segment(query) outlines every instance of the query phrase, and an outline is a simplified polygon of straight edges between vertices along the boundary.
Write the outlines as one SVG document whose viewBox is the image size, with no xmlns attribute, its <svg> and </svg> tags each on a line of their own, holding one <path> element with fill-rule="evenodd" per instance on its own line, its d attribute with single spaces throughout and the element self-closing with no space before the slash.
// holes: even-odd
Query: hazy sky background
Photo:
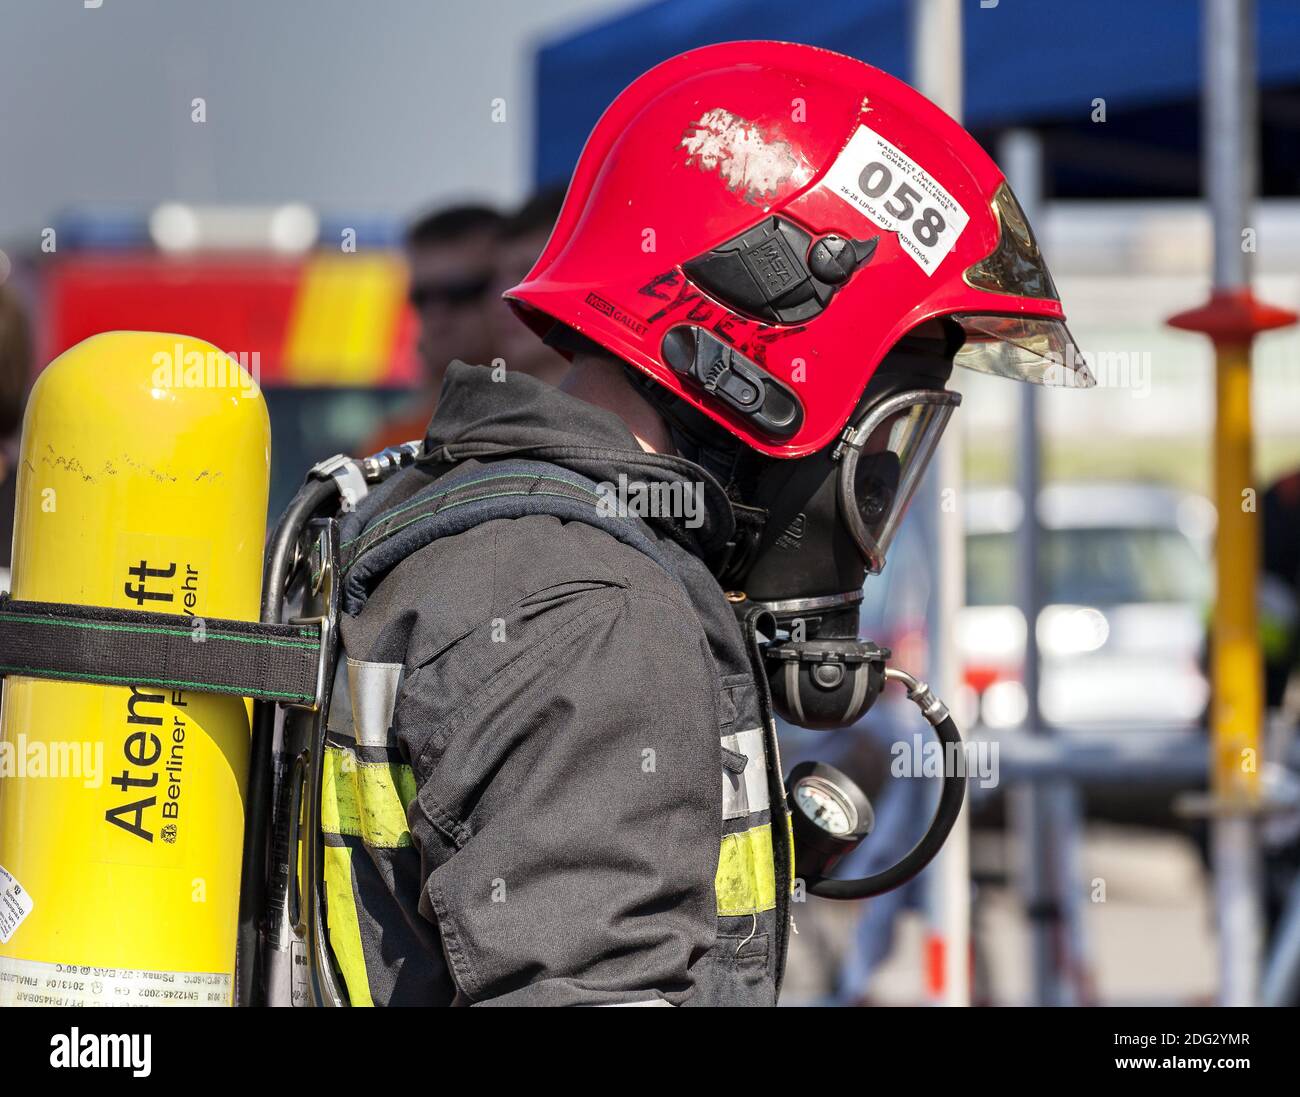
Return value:
<svg viewBox="0 0 1300 1097">
<path fill-rule="evenodd" d="M 406 214 L 435 200 L 475 194 L 509 202 L 524 195 L 531 171 L 533 51 L 537 43 L 637 3 L 633 0 L 104 0 L 98 9 L 85 9 L 83 0 L 0 0 L 0 244 L 23 249 L 61 209 L 86 203 L 146 210 L 164 200 L 265 203 L 302 199 L 326 213 Z M 206 98 L 207 122 L 191 122 L 191 100 Z M 507 122 L 491 122 L 492 99 L 506 99 Z"/>
</svg>

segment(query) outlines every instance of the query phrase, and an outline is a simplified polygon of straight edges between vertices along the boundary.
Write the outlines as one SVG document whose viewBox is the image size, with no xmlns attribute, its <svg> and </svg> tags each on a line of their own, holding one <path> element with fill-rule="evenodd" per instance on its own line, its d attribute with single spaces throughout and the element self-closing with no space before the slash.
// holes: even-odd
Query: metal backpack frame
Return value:
<svg viewBox="0 0 1300 1097">
<path fill-rule="evenodd" d="M 275 526 L 268 543 L 263 576 L 262 622 L 280 623 L 290 599 L 301 598 L 300 612 L 291 621 L 318 630 L 319 648 L 314 696 L 309 703 L 254 700 L 236 951 L 235 1005 L 259 1005 L 308 997 L 313 1005 L 348 1005 L 341 977 L 335 966 L 326 931 L 320 805 L 325 728 L 338 653 L 340 519 L 376 485 L 415 461 L 421 445 L 410 441 L 361 460 L 338 454 L 314 466 Z"/>
</svg>

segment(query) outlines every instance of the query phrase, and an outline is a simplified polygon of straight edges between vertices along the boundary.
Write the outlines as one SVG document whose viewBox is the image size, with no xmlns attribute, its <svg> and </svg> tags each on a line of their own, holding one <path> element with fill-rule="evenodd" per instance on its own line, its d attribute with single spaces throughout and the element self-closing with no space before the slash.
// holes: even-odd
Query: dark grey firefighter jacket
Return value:
<svg viewBox="0 0 1300 1097">
<path fill-rule="evenodd" d="M 542 515 L 492 520 L 434 541 L 398 562 L 341 628 L 344 648 L 330 710 L 325 802 L 327 919 L 333 949 L 354 1004 L 774 1004 L 786 955 L 791 866 L 787 816 L 765 686 L 755 676 L 753 629 L 739 623 L 700 555 L 731 533 L 731 510 L 714 481 L 681 458 L 647 455 L 617 418 L 522 374 L 494 383 L 490 370 L 455 363 L 426 438 L 427 461 L 396 476 L 366 500 L 368 510 L 397 507 L 450 468 L 508 458 L 545 461 L 601 482 L 707 482 L 701 526 L 691 530 L 683 518 L 648 517 L 648 528 L 678 575 L 594 525 Z"/>
</svg>

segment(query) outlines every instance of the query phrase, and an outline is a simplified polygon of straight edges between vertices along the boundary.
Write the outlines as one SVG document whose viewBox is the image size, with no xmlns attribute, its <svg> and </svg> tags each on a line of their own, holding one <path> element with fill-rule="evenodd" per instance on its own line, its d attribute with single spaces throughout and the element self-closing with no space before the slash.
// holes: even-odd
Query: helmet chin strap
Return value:
<svg viewBox="0 0 1300 1097">
<path fill-rule="evenodd" d="M 736 477 L 737 467 L 746 448 L 743 443 L 715 424 L 706 416 L 638 370 L 625 364 L 624 372 L 630 382 L 656 410 L 667 424 L 679 455 L 699 465 L 714 476 L 729 491 Z"/>
<path fill-rule="evenodd" d="M 765 507 L 751 505 L 742 484 L 746 478 L 746 467 L 759 459 L 758 455 L 706 416 L 636 369 L 625 363 L 624 370 L 629 381 L 660 414 L 668 427 L 678 454 L 704 469 L 723 487 L 731 506 L 735 525 L 734 535 L 722 554 L 709 564 L 720 583 L 728 589 L 738 586 L 751 565 L 768 519 Z"/>
</svg>

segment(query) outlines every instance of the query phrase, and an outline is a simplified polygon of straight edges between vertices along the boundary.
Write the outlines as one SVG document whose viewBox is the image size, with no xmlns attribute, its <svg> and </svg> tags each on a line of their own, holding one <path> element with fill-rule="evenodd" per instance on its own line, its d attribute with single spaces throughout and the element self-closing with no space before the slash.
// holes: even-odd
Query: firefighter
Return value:
<svg viewBox="0 0 1300 1097">
<path fill-rule="evenodd" d="M 797 894 L 773 713 L 808 727 L 852 724 L 873 698 L 853 667 L 863 578 L 880 569 L 916 484 L 959 397 L 945 387 L 954 364 L 1037 383 L 1092 384 L 1031 230 L 998 168 L 962 128 L 908 86 L 851 58 L 802 45 L 744 41 L 689 51 L 642 75 L 610 105 L 585 146 L 552 237 L 528 276 L 506 295 L 524 322 L 572 362 L 558 388 L 520 372 L 453 363 L 417 463 L 383 485 L 384 531 L 412 527 L 445 478 L 473 474 L 495 511 L 378 566 L 363 605 L 340 620 L 345 653 L 330 709 L 323 820 L 329 943 L 352 1004 L 773 1005 L 778 997 Z M 567 521 L 541 500 L 596 498 L 591 517 Z M 779 666 L 763 654 L 772 635 L 799 639 Z M 536 470 L 524 479 L 501 472 L 520 459 Z"/>
</svg>

